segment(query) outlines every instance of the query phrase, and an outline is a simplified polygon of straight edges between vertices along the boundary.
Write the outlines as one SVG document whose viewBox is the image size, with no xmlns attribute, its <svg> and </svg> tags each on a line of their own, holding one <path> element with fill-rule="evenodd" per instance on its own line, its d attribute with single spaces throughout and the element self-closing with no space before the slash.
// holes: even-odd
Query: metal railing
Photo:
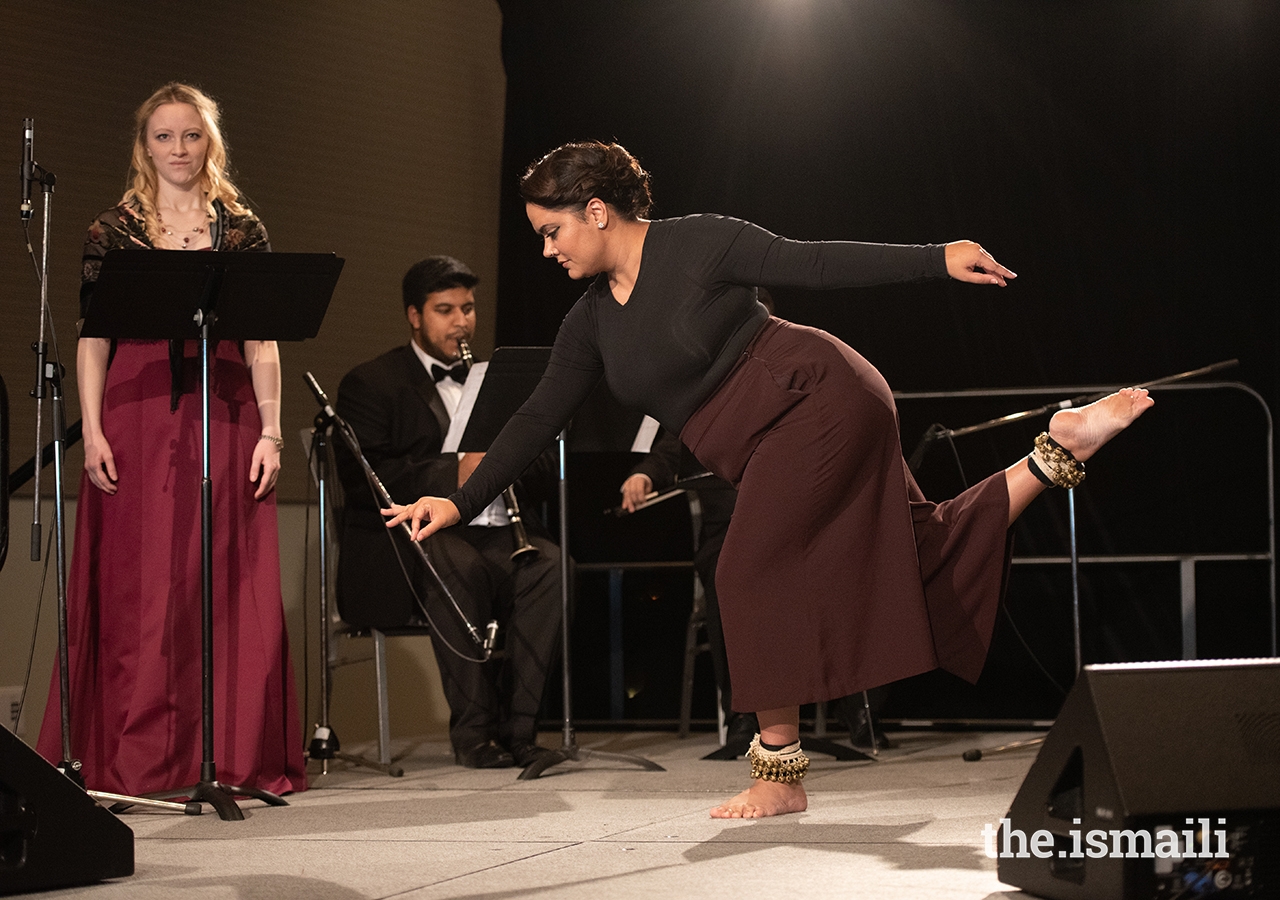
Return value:
<svg viewBox="0 0 1280 900">
<path fill-rule="evenodd" d="M 1198 553 L 1093 555 L 1076 557 L 1079 564 L 1176 563 L 1180 566 L 1181 586 L 1182 652 L 1184 659 L 1196 659 L 1196 564 L 1203 562 L 1266 561 L 1269 565 L 1270 656 L 1278 656 L 1277 637 L 1276 552 L 1274 438 L 1273 419 L 1268 404 L 1256 390 L 1240 382 L 1213 381 L 1163 385 L 1159 391 L 1237 390 L 1254 398 L 1262 409 L 1266 424 L 1265 447 L 1267 516 L 1267 551 L 1263 553 Z M 1059 387 L 983 389 L 942 392 L 894 392 L 895 401 L 1053 395 L 1072 396 L 1089 395 L 1110 390 L 1107 386 L 1067 386 Z M 1015 556 L 1011 562 L 1021 565 L 1070 565 L 1070 556 Z"/>
</svg>

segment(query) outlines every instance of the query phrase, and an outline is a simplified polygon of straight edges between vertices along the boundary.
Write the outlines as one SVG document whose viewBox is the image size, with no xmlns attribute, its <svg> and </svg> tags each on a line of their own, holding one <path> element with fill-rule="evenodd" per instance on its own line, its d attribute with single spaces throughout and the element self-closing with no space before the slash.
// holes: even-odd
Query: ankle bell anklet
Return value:
<svg viewBox="0 0 1280 900">
<path fill-rule="evenodd" d="M 756 734 L 749 748 L 747 756 L 751 763 L 751 778 L 780 783 L 789 784 L 798 782 L 804 778 L 811 760 L 801 751 L 798 740 L 780 750 L 772 751 L 761 746 L 760 735 Z"/>
<path fill-rule="evenodd" d="M 1027 459 L 1028 469 L 1045 485 L 1073 489 L 1085 480 L 1085 466 L 1070 452 L 1049 436 L 1048 432 L 1043 432 L 1035 439 L 1034 449 Z"/>
</svg>

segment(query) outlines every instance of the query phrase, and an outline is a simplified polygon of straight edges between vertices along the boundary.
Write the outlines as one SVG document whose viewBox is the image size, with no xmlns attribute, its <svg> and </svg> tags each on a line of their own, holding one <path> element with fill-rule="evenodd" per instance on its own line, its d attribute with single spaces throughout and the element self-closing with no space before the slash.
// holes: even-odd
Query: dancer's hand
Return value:
<svg viewBox="0 0 1280 900">
<path fill-rule="evenodd" d="M 990 254 L 977 243 L 969 241 L 959 241 L 946 244 L 945 255 L 948 274 L 954 279 L 977 284 L 996 284 L 1003 287 L 1007 285 L 1007 281 L 1017 277 L 1016 273 L 997 263 Z"/>
<path fill-rule="evenodd" d="M 100 435 L 93 439 L 85 438 L 85 456 L 84 467 L 92 483 L 106 494 L 116 494 L 118 478 L 112 451 L 109 443 L 104 436 Z"/>
<path fill-rule="evenodd" d="M 407 521 L 410 522 L 410 538 L 415 541 L 422 541 L 443 528 L 456 524 L 460 521 L 460 514 L 455 504 L 446 499 L 424 496 L 414 503 L 409 505 L 392 504 L 390 508 L 380 510 L 383 516 L 388 517 L 387 526 L 393 527 Z"/>
</svg>

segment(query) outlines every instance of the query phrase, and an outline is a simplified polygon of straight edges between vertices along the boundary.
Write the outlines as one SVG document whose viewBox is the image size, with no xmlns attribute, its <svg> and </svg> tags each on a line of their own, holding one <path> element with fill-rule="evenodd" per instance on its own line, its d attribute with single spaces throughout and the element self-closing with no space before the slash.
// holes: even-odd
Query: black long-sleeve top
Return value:
<svg viewBox="0 0 1280 900">
<path fill-rule="evenodd" d="M 649 223 L 638 276 L 627 303 L 619 304 L 613 297 L 605 274 L 600 275 L 567 314 L 556 336 L 549 365 L 534 393 L 509 422 L 465 485 L 450 496 L 466 523 L 495 498 L 566 425 L 603 375 L 618 401 L 645 411 L 676 435 L 690 416 L 730 372 L 739 356 L 769 316 L 756 299 L 755 286 L 827 289 L 946 277 L 945 245 L 902 245 L 843 242 L 801 242 L 782 238 L 750 223 L 721 216 L 697 215 Z"/>
</svg>

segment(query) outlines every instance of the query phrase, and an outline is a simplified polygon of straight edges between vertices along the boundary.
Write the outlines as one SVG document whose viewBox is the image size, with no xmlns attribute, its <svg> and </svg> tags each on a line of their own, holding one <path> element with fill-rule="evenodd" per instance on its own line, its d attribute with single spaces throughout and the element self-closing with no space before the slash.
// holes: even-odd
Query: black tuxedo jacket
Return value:
<svg viewBox="0 0 1280 900">
<path fill-rule="evenodd" d="M 354 368 L 340 382 L 336 407 L 339 414 L 355 431 L 364 455 L 396 502 L 408 503 L 424 495 L 446 497 L 457 489 L 457 455 L 440 453 L 450 420 L 432 378 L 408 343 Z M 390 531 L 400 548 L 399 561 L 362 469 L 340 439 L 333 442 L 343 494 L 337 599 L 340 616 L 351 625 L 389 628 L 414 621 L 418 609 L 402 573 L 401 560 L 419 586 L 425 584 L 417 557 L 400 529 Z M 548 495 L 554 472 L 552 455 L 543 453 L 516 485 L 529 531 L 541 533 L 535 517 L 529 514 L 533 498 Z"/>
</svg>

